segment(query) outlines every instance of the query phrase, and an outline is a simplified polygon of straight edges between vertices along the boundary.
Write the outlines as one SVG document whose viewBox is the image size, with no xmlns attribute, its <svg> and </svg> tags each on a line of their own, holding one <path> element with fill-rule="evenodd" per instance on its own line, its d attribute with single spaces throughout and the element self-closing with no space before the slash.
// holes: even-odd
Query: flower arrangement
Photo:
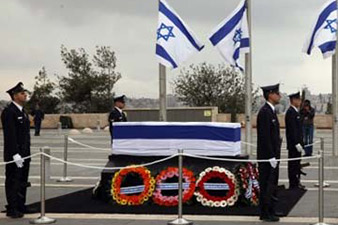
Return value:
<svg viewBox="0 0 338 225">
<path fill-rule="evenodd" d="M 229 171 L 224 168 L 216 167 L 210 167 L 201 172 L 198 179 L 196 183 L 197 189 L 195 193 L 198 202 L 200 202 L 203 206 L 214 207 L 225 207 L 234 205 L 238 199 L 239 194 L 239 190 L 237 182 L 234 175 Z M 205 187 L 208 186 L 208 182 L 213 180 L 217 180 L 221 181 L 223 185 L 228 187 L 224 191 L 224 195 L 219 196 L 211 194 Z"/>
<path fill-rule="evenodd" d="M 178 168 L 174 167 L 169 167 L 166 169 L 161 171 L 156 177 L 156 188 L 153 195 L 153 200 L 156 204 L 164 206 L 174 206 L 178 205 L 178 195 L 172 196 L 167 196 L 163 194 L 163 190 L 169 187 L 173 189 L 178 190 L 178 183 L 165 183 L 167 181 L 171 179 L 176 177 L 178 181 L 179 173 Z M 182 194 L 183 194 L 183 203 L 184 203 L 190 200 L 194 194 L 195 188 L 195 182 L 196 180 L 194 176 L 193 172 L 185 168 L 183 168 L 183 178 L 184 182 L 183 187 L 184 190 Z"/>
<path fill-rule="evenodd" d="M 259 175 L 258 168 L 251 163 L 247 163 L 247 164 L 240 167 L 238 171 L 238 174 L 241 188 L 245 201 L 250 205 L 258 206 L 259 202 L 259 197 L 260 189 L 258 181 Z"/>
<path fill-rule="evenodd" d="M 111 194 L 113 198 L 118 204 L 123 205 L 140 205 L 149 200 L 152 195 L 155 188 L 155 179 L 151 176 L 151 172 L 147 168 L 143 167 L 126 167 L 115 173 L 112 181 Z M 140 193 L 136 194 L 131 194 L 121 193 L 121 186 L 123 182 L 127 177 L 131 175 L 131 174 L 136 175 L 143 181 L 143 185 L 141 185 Z"/>
</svg>

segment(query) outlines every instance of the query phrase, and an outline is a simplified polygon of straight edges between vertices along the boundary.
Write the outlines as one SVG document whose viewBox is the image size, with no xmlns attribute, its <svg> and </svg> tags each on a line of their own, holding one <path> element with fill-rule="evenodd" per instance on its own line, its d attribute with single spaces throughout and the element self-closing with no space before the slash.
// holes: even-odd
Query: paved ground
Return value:
<svg viewBox="0 0 338 225">
<path fill-rule="evenodd" d="M 71 143 L 69 143 L 69 161 L 83 164 L 103 167 L 107 161 L 107 156 L 111 153 L 109 152 L 110 142 L 108 133 L 102 131 L 91 134 L 72 136 L 73 139 L 85 144 L 109 150 L 91 149 Z M 52 161 L 50 171 L 51 179 L 47 184 L 47 198 L 58 196 L 93 186 L 98 181 L 100 174 L 100 170 L 96 170 L 81 168 L 73 166 L 68 167 L 69 175 L 74 181 L 70 183 L 59 183 L 55 181 L 62 175 L 62 164 L 58 162 Z M 283 218 L 281 224 L 309 224 L 317 221 L 318 210 L 318 192 L 314 185 L 317 181 L 318 177 L 318 162 L 312 161 L 310 167 L 306 168 L 308 175 L 303 179 L 303 183 L 307 186 L 309 190 L 291 212 L 288 218 Z M 338 224 L 338 158 L 332 156 L 332 151 L 331 147 L 332 139 L 330 130 L 318 130 L 316 133 L 316 138 L 325 137 L 325 179 L 332 185 L 325 189 L 325 216 L 331 224 Z M 143 216 L 123 215 L 82 215 L 48 214 L 57 219 L 57 224 L 138 224 L 142 225 L 146 224 L 150 225 L 165 224 L 174 217 L 170 216 L 157 215 L 151 216 L 147 215 Z M 56 157 L 62 158 L 64 141 L 63 136 L 58 134 L 56 130 L 42 130 L 42 136 L 38 137 L 32 136 L 32 153 L 38 152 L 39 148 L 43 146 L 47 146 L 51 147 L 51 154 Z M 196 216 L 190 217 L 186 217 L 194 221 L 194 224 L 205 224 L 209 225 L 224 224 L 256 224 L 260 223 L 256 217 L 230 217 L 214 216 L 210 217 Z M 31 165 L 30 180 L 33 186 L 28 190 L 28 203 L 39 201 L 39 158 L 34 158 Z M 36 218 L 38 215 L 31 215 L 19 220 L 10 220 L 0 213 L 0 224 L 27 224 L 30 218 Z M 0 210 L 5 206 L 4 182 L 4 167 L 0 165 Z M 280 184 L 287 184 L 286 163 L 281 163 Z M 0 142 L 0 159 L 2 162 L 3 141 L 1 137 Z M 319 145 L 315 145 L 315 151 L 319 149 Z M 283 157 L 286 157 L 286 151 L 283 151 Z M 2 133 L 0 130 L 0 137 Z"/>
</svg>

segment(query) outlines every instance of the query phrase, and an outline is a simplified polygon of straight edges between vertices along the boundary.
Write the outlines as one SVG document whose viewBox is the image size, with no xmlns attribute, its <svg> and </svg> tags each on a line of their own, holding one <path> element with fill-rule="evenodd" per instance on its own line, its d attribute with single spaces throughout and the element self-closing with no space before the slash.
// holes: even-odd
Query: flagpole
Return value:
<svg viewBox="0 0 338 225">
<path fill-rule="evenodd" d="M 245 140 L 247 144 L 245 146 L 245 150 L 246 154 L 250 154 L 252 153 L 251 149 L 252 137 L 252 42 L 251 21 L 251 0 L 247 0 L 246 2 L 247 6 L 247 13 L 248 27 L 249 33 L 250 47 L 250 52 L 245 54 L 245 88 L 246 92 L 245 101 Z"/>
<path fill-rule="evenodd" d="M 167 121 L 167 111 L 166 107 L 167 103 L 166 98 L 166 67 L 160 63 L 159 64 L 159 121 Z M 160 7 L 160 0 L 158 0 L 158 4 Z"/>
<path fill-rule="evenodd" d="M 337 55 L 338 43 L 338 26 L 336 29 L 336 52 L 332 57 L 332 100 L 333 126 L 333 130 L 332 134 L 333 138 L 332 147 L 333 147 L 332 151 L 334 156 L 338 155 L 338 106 L 338 100 L 337 96 L 338 90 L 337 91 L 338 85 L 337 86 L 338 68 L 338 59 Z M 338 0 L 336 0 L 337 4 L 338 6 Z"/>
<path fill-rule="evenodd" d="M 167 121 L 167 117 L 166 100 L 166 67 L 161 64 L 159 64 L 159 121 Z"/>
</svg>

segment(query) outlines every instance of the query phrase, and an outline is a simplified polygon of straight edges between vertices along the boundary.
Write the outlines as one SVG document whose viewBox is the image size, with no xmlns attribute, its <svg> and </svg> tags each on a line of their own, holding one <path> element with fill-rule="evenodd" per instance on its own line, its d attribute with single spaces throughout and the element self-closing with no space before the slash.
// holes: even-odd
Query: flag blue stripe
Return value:
<svg viewBox="0 0 338 225">
<path fill-rule="evenodd" d="M 156 44 L 156 54 L 168 61 L 172 66 L 173 68 L 177 68 L 178 67 L 174 60 L 173 59 L 167 52 L 163 47 L 158 44 Z"/>
<path fill-rule="evenodd" d="M 240 55 L 240 47 L 236 48 L 236 49 L 233 55 L 233 59 L 236 61 L 237 61 Z"/>
<path fill-rule="evenodd" d="M 331 13 L 337 9 L 336 1 L 334 1 L 322 11 L 318 19 L 315 27 L 311 37 L 309 46 L 308 47 L 307 54 L 311 54 L 311 52 L 315 36 L 318 30 L 322 25 Z"/>
<path fill-rule="evenodd" d="M 238 58 L 239 60 L 240 54 L 240 48 L 242 47 L 238 47 L 235 51 L 233 55 L 233 58 L 235 62 L 235 67 L 239 68 L 243 73 L 244 69 L 237 63 Z"/>
<path fill-rule="evenodd" d="M 215 127 L 207 126 L 181 126 L 177 125 L 167 126 L 150 126 L 132 125 L 130 126 L 124 125 L 122 126 L 114 126 L 113 139 L 177 139 L 193 139 L 206 140 L 219 141 L 236 142 L 240 141 L 241 129 L 239 128 Z"/>
<path fill-rule="evenodd" d="M 236 62 L 235 64 L 235 68 L 236 67 L 240 69 L 240 71 L 244 72 L 244 68 L 242 67 Z"/>
<path fill-rule="evenodd" d="M 243 14 L 246 8 L 245 4 L 227 23 L 216 32 L 210 37 L 210 40 L 214 46 L 216 45 L 226 36 L 234 29 L 241 20 L 243 16 Z"/>
<path fill-rule="evenodd" d="M 165 15 L 169 20 L 176 25 L 176 27 L 180 29 L 181 31 L 191 43 L 199 52 L 201 50 L 205 47 L 203 46 L 205 45 L 199 46 L 186 28 L 180 19 L 173 13 L 160 1 L 159 7 L 159 11 Z"/>
<path fill-rule="evenodd" d="M 241 39 L 241 45 L 240 46 L 241 48 L 250 47 L 250 45 L 249 38 L 245 38 Z"/>
<path fill-rule="evenodd" d="M 327 52 L 335 50 L 336 45 L 336 41 L 331 41 L 327 42 L 319 46 L 318 46 L 322 53 L 323 54 Z"/>
<path fill-rule="evenodd" d="M 249 46 L 249 39 L 247 38 L 243 39 L 241 39 L 241 42 L 240 47 L 236 48 L 236 49 L 233 55 L 233 59 L 236 61 L 240 56 L 240 48 L 250 47 Z"/>
<path fill-rule="evenodd" d="M 249 47 L 250 45 L 249 38 L 245 38 L 241 39 L 241 42 L 240 47 L 236 48 L 236 49 L 233 55 L 233 59 L 234 59 L 236 63 L 235 66 L 241 70 L 241 71 L 245 71 L 244 70 L 237 62 L 238 58 L 239 60 L 240 54 L 240 48 L 242 48 Z"/>
</svg>

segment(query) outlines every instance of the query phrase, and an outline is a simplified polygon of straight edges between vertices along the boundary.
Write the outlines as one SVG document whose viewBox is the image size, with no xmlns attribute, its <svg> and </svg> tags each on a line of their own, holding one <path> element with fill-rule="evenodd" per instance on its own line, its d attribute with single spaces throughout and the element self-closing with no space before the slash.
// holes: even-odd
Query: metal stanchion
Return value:
<svg viewBox="0 0 338 225">
<path fill-rule="evenodd" d="M 51 175 L 51 161 L 49 157 L 46 157 L 45 160 L 45 178 L 47 183 L 51 182 L 50 181 Z M 48 154 L 46 155 L 51 155 L 51 151 L 50 147 L 44 147 L 44 153 Z"/>
<path fill-rule="evenodd" d="M 324 170 L 324 154 L 325 156 L 324 151 L 324 139 L 322 138 L 320 138 L 321 146 L 322 147 L 320 147 L 323 154 L 322 159 L 323 157 L 323 172 Z M 331 185 L 327 182 L 325 182 L 324 177 L 324 172 L 323 175 L 323 188 L 331 187 L 329 186 Z M 316 187 L 319 187 L 320 185 L 321 184 L 317 183 L 313 185 Z"/>
<path fill-rule="evenodd" d="M 62 132 L 62 123 L 60 122 L 59 121 L 57 127 L 58 131 L 58 135 L 61 136 Z"/>
<path fill-rule="evenodd" d="M 324 222 L 324 180 L 324 138 L 321 138 L 321 147 L 319 151 L 320 157 L 318 160 L 319 162 L 318 178 L 319 182 L 318 199 L 318 223 L 314 224 L 315 225 L 329 225 L 325 223 Z"/>
<path fill-rule="evenodd" d="M 67 177 L 67 165 L 68 164 L 64 163 L 63 170 L 63 177 L 56 181 L 61 182 L 71 182 L 72 180 L 71 178 Z M 67 161 L 68 155 L 68 135 L 66 135 L 68 134 L 64 135 L 64 161 Z"/>
<path fill-rule="evenodd" d="M 183 191 L 182 193 L 183 185 L 183 151 L 184 150 L 180 149 L 178 151 L 178 161 L 179 171 L 178 190 L 178 218 L 172 221 L 170 221 L 169 220 L 168 225 L 193 225 L 193 222 L 187 220 L 183 218 Z"/>
<path fill-rule="evenodd" d="M 101 129 L 100 120 L 97 120 L 97 131 L 100 131 Z"/>
<path fill-rule="evenodd" d="M 56 220 L 45 216 L 45 158 L 46 160 L 45 155 L 41 154 L 40 177 L 40 194 L 41 208 L 41 212 L 40 216 L 36 219 L 30 221 L 31 224 L 46 224 L 55 223 L 56 221 Z M 45 148 L 40 148 L 40 152 L 43 153 L 45 153 Z"/>
</svg>

